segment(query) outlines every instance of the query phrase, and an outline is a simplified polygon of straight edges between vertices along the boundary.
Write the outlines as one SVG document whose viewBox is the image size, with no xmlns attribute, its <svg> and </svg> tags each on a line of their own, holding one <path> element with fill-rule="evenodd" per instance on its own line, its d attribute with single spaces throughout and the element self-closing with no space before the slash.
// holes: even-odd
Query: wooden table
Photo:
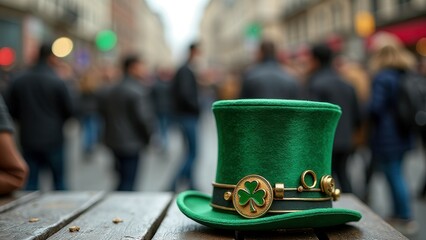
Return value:
<svg viewBox="0 0 426 240">
<path fill-rule="evenodd" d="M 407 239 L 390 226 L 352 195 L 343 195 L 340 201 L 336 202 L 334 206 L 354 209 L 360 211 L 363 216 L 360 222 L 330 228 L 295 230 L 286 230 L 258 232 L 238 232 L 212 229 L 199 224 L 185 217 L 179 210 L 171 193 L 139 192 L 126 193 L 80 192 L 65 192 L 31 193 L 19 192 L 12 196 L 0 197 L 0 239 L 140 239 L 284 239 L 388 239 Z M 71 232 L 70 229 L 75 226 L 80 227 L 79 231 Z M 114 219 L 123 221 L 113 222 Z"/>
</svg>

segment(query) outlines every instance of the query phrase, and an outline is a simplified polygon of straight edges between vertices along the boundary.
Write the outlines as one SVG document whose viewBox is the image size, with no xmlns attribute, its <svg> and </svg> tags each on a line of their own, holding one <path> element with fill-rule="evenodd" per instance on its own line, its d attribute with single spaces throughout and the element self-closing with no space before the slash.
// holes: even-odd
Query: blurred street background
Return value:
<svg viewBox="0 0 426 240">
<path fill-rule="evenodd" d="M 354 90 L 359 104 L 364 130 L 346 137 L 354 140 L 354 151 L 350 154 L 346 171 L 355 194 L 386 220 L 393 215 L 391 189 L 383 173 L 374 171 L 370 184 L 366 187 L 367 170 L 372 160 L 368 133 L 369 107 L 373 94 L 372 83 L 376 76 L 369 61 L 376 48 L 374 36 L 382 31 L 398 38 L 398 46 L 415 58 L 412 70 L 426 78 L 426 0 L 188 0 L 182 1 L 124 0 L 0 0 L 0 93 L 10 107 L 13 103 L 8 96 L 13 81 L 37 63 L 39 47 L 46 41 L 53 42 L 51 50 L 58 60 L 53 68 L 69 90 L 76 109 L 73 115 L 65 121 L 64 129 L 65 177 L 69 190 L 116 190 L 118 179 L 113 151 L 103 141 L 103 131 L 108 123 L 103 120 L 96 103 L 98 94 L 115 85 L 123 78 L 123 57 L 137 54 L 143 61 L 143 70 L 137 74 L 144 89 L 157 93 L 152 98 L 157 117 L 151 125 L 156 126 L 148 144 L 140 148 L 140 157 L 134 191 L 178 191 L 187 189 L 183 184 L 174 190 L 171 185 L 185 160 L 186 138 L 173 114 L 171 92 L 157 92 L 170 86 L 182 64 L 190 62 L 190 55 L 194 54 L 195 63 L 188 68 L 195 71 L 199 106 L 196 148 L 193 176 L 196 189 L 210 194 L 215 176 L 217 157 L 217 141 L 215 121 L 210 107 L 215 100 L 240 98 L 246 70 L 259 61 L 259 45 L 266 39 L 275 46 L 274 61 L 304 89 L 308 87 L 312 72 L 309 63 L 310 49 L 315 44 L 324 43 L 334 52 L 333 67 Z M 426 239 L 426 229 L 421 228 L 426 222 L 426 194 L 422 192 L 426 182 L 426 166 L 425 143 L 417 134 L 412 147 L 403 158 L 402 169 L 408 186 L 413 218 L 419 227 L 409 235 L 410 239 Z M 40 190 L 54 190 L 50 171 L 42 171 Z M 16 144 L 22 150 L 19 134 L 20 122 L 16 120 Z M 199 43 L 199 56 L 189 46 L 194 42 Z M 168 121 L 163 122 L 165 113 Z"/>
</svg>

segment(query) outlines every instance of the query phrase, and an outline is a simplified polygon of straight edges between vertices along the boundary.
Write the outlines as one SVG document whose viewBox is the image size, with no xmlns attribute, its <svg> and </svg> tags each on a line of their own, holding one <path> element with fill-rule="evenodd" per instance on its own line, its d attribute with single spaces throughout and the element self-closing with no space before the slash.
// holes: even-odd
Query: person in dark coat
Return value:
<svg viewBox="0 0 426 240">
<path fill-rule="evenodd" d="M 419 62 L 418 67 L 418 71 L 421 76 L 425 79 L 426 79 L 426 57 L 422 57 Z M 422 186 L 419 193 L 419 197 L 422 198 L 426 199 L 426 168 L 425 170 L 425 174 L 423 174 L 424 179 L 422 184 L 420 185 Z M 420 132 L 420 136 L 424 152 L 424 156 L 426 156 L 426 129 L 424 129 L 424 130 Z"/>
<path fill-rule="evenodd" d="M 66 190 L 67 188 L 65 173 L 64 169 L 65 165 L 64 158 L 64 134 L 63 127 L 66 120 L 72 116 L 73 112 L 73 106 L 71 94 L 64 81 L 60 79 L 53 69 L 53 67 L 58 60 L 51 51 L 51 44 L 43 44 L 40 49 L 38 61 L 36 65 L 27 72 L 13 81 L 8 92 L 8 97 L 7 102 L 11 116 L 18 122 L 20 129 L 20 140 L 24 158 L 27 162 L 30 170 L 28 181 L 26 186 L 26 190 L 39 190 L 39 173 L 41 169 L 46 166 L 51 170 L 53 177 L 53 181 L 55 190 Z"/>
<path fill-rule="evenodd" d="M 333 55 L 331 48 L 324 44 L 319 44 L 314 46 L 310 49 L 309 60 L 310 77 L 307 82 L 307 98 L 314 101 L 329 102 L 340 106 L 342 110 L 342 114 L 340 120 L 336 129 L 334 143 L 332 154 L 332 168 L 333 174 L 335 174 L 343 192 L 352 192 L 352 186 L 348 177 L 347 166 L 348 159 L 354 148 L 353 139 L 353 135 L 360 124 L 360 111 L 356 94 L 354 88 L 341 78 L 337 71 L 332 67 Z"/>
<path fill-rule="evenodd" d="M 374 75 L 372 85 L 372 91 L 369 106 L 369 110 L 371 121 L 371 141 L 370 145 L 372 153 L 373 166 L 384 173 L 389 184 L 393 203 L 393 209 L 391 217 L 388 221 L 389 223 L 404 234 L 410 235 L 414 233 L 418 230 L 418 225 L 413 219 L 410 190 L 404 176 L 403 165 L 404 156 L 406 152 L 413 148 L 413 133 L 408 131 L 402 131 L 395 114 L 396 105 L 399 88 L 399 82 L 406 71 L 413 69 L 415 64 L 415 59 L 403 46 L 399 41 L 396 36 L 384 33 L 380 33 L 372 37 L 373 53 L 369 65 Z"/>
<path fill-rule="evenodd" d="M 258 52 L 258 63 L 246 71 L 243 77 L 240 98 L 263 98 L 286 99 L 295 99 L 299 98 L 299 89 L 298 84 L 295 79 L 285 72 L 276 59 L 275 45 L 269 41 L 265 41 L 260 44 Z"/>
<path fill-rule="evenodd" d="M 198 43 L 192 43 L 189 48 L 189 54 L 188 59 L 177 71 L 172 81 L 172 85 L 171 89 L 172 93 L 172 97 L 174 104 L 174 113 L 177 120 L 181 127 L 186 144 L 186 150 L 183 163 L 173 180 L 170 189 L 172 191 L 176 191 L 179 183 L 185 180 L 189 188 L 190 189 L 195 189 L 195 184 L 193 178 L 193 168 L 196 159 L 197 143 L 197 128 L 200 111 L 200 105 L 198 95 L 198 89 L 197 78 L 194 70 L 195 68 L 195 62 L 200 52 Z"/>
<path fill-rule="evenodd" d="M 113 152 L 115 159 L 115 164 L 119 178 L 119 182 L 116 190 L 121 191 L 132 191 L 134 190 L 138 167 L 140 159 L 140 153 L 149 142 L 150 137 L 153 127 L 154 118 L 149 93 L 139 82 L 145 77 L 145 66 L 142 60 L 137 56 L 127 56 L 123 62 L 123 67 L 124 77 L 120 82 L 99 94 L 99 109 L 104 121 L 104 138 L 105 144 Z"/>
</svg>

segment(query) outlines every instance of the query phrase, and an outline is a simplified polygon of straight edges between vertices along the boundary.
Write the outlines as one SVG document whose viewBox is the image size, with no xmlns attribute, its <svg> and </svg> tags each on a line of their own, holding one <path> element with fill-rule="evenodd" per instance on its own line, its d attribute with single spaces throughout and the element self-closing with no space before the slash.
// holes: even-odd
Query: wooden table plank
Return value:
<svg viewBox="0 0 426 240">
<path fill-rule="evenodd" d="M 101 200 L 104 195 L 103 193 L 95 192 L 53 192 L 44 194 L 39 198 L 35 200 L 17 207 L 0 215 L 0 239 L 45 239 L 60 229 L 96 203 Z M 34 222 L 28 222 L 32 218 L 38 218 L 38 221 Z"/>
<path fill-rule="evenodd" d="M 200 224 L 188 218 L 180 212 L 174 199 L 164 219 L 153 238 L 154 240 L 167 239 L 204 239 L 208 240 L 213 239 L 280 239 L 284 238 L 291 239 L 307 239 L 318 240 L 312 229 L 297 230 L 299 231 L 290 230 L 270 231 L 264 231 L 252 232 L 248 231 L 240 232 L 242 231 L 237 232 L 230 230 L 220 230 L 207 227 Z"/>
<path fill-rule="evenodd" d="M 262 239 L 267 240 L 272 239 L 270 240 L 277 239 L 282 239 L 303 240 L 318 240 L 318 239 L 313 229 L 301 229 L 297 230 L 286 230 L 268 231 L 260 232 L 262 231 L 254 232 L 247 232 L 242 235 L 243 239 L 262 240 Z"/>
<path fill-rule="evenodd" d="M 235 234 L 234 231 L 226 230 L 218 230 L 206 227 L 184 216 L 178 208 L 174 198 L 170 207 L 163 221 L 152 239 L 157 240 L 161 240 L 166 239 L 170 240 L 177 239 L 189 239 L 187 240 L 196 239 L 210 240 L 213 239 L 234 239 Z"/>
<path fill-rule="evenodd" d="M 218 230 L 203 226 L 193 221 L 182 214 L 173 200 L 169 209 L 167 207 L 172 197 L 170 193 L 113 193 L 109 195 L 100 203 L 94 206 L 104 197 L 104 193 L 92 192 L 51 192 L 37 197 L 37 193 L 25 194 L 21 193 L 11 198 L 0 199 L 0 207 L 11 205 L 0 214 L 0 239 L 46 239 L 52 235 L 51 239 L 148 239 L 152 238 L 157 239 L 277 239 L 342 239 L 406 239 L 403 235 L 390 226 L 352 195 L 343 195 L 341 200 L 334 203 L 334 207 L 348 208 L 360 211 L 363 216 L 360 222 L 352 223 L 345 225 L 326 228 L 315 229 L 243 232 L 236 232 L 229 230 Z M 79 232 L 69 232 L 69 227 L 75 225 L 81 227 Z M 111 221 L 116 217 L 121 218 L 123 222 L 115 224 Z M 31 223 L 27 220 L 33 217 L 40 218 L 38 222 Z"/>
<path fill-rule="evenodd" d="M 334 207 L 353 209 L 359 211 L 364 216 L 359 222 L 349 223 L 345 225 L 316 229 L 288 230 L 270 231 L 238 232 L 212 229 L 199 224 L 193 221 L 182 214 L 177 207 L 175 202 L 173 202 L 163 222 L 154 237 L 154 239 L 248 239 L 280 239 L 284 238 L 289 239 L 346 239 L 408 239 L 389 225 L 356 198 L 353 195 L 343 194 L 341 200 L 334 203 Z"/>
<path fill-rule="evenodd" d="M 342 198 L 338 201 L 333 203 L 335 207 L 340 208 L 344 208 L 353 209 L 358 211 L 362 214 L 362 218 L 359 222 L 349 223 L 346 225 L 330 228 L 318 229 L 318 231 L 323 232 L 330 240 L 339 239 L 363 239 L 367 240 L 380 239 L 392 239 L 396 240 L 401 239 L 408 239 L 388 224 L 377 215 L 373 212 L 365 205 L 359 200 L 351 194 L 343 194 Z"/>
<path fill-rule="evenodd" d="M 37 192 L 33 192 L 17 191 L 19 192 L 14 192 L 13 194 L 1 197 L 0 200 L 0 213 L 7 211 L 13 208 L 28 202 L 40 196 L 40 192 L 36 191 Z"/>
<path fill-rule="evenodd" d="M 76 219 L 51 237 L 51 239 L 91 239 L 95 240 L 102 239 L 151 239 L 162 220 L 166 212 L 172 198 L 172 193 L 115 193 L 108 196 L 105 200 Z M 69 232 L 69 226 L 76 226 L 80 227 L 79 232 Z M 113 218 L 119 218 L 124 221 L 117 224 L 113 223 Z"/>
</svg>

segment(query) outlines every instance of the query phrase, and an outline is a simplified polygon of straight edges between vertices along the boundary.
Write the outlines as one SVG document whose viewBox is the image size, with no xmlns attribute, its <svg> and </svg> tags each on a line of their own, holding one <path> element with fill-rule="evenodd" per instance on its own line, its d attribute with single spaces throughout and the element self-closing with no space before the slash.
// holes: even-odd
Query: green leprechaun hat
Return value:
<svg viewBox="0 0 426 240">
<path fill-rule="evenodd" d="M 214 183 L 212 196 L 195 191 L 187 191 L 180 194 L 177 199 L 178 208 L 188 217 L 204 225 L 216 228 L 240 230 L 265 230 L 295 228 L 311 228 L 331 226 L 359 220 L 362 216 L 358 211 L 332 207 L 332 201 L 339 198 L 340 190 L 335 188 L 334 181 L 331 175 L 331 155 L 335 129 L 341 114 L 340 107 L 328 103 L 294 100 L 244 99 L 240 100 L 219 101 L 212 104 L 216 121 L 219 145 L 216 178 Z"/>
</svg>

